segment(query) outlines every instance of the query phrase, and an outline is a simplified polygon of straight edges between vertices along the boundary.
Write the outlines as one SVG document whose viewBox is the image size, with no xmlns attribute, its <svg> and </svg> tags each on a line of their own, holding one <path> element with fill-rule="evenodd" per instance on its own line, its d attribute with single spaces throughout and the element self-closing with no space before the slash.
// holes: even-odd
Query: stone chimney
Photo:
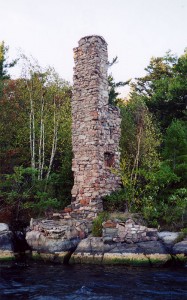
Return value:
<svg viewBox="0 0 187 300">
<path fill-rule="evenodd" d="M 108 104 L 108 83 L 107 76 L 108 63 L 107 44 L 101 36 L 87 36 L 79 40 L 78 47 L 74 49 L 74 59 L 75 63 L 74 72 L 74 83 L 72 103 L 72 142 L 74 155 L 72 165 L 72 169 L 74 173 L 74 185 L 72 191 L 72 210 L 79 211 L 82 217 L 94 218 L 103 208 L 102 203 L 102 197 L 120 188 L 120 179 L 113 170 L 119 169 L 119 163 L 120 155 L 119 150 L 120 128 L 120 122 L 121 122 L 119 109 Z"/>
</svg>

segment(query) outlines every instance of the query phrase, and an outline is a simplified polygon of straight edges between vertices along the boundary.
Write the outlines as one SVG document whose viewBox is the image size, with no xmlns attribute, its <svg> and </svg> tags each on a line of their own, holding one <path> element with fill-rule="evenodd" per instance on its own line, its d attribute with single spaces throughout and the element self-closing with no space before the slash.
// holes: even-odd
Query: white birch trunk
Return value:
<svg viewBox="0 0 187 300">
<path fill-rule="evenodd" d="M 30 107 L 30 143 L 31 159 L 31 168 L 35 168 L 35 120 L 34 111 L 32 95 L 32 91 L 29 87 L 28 82 L 26 82 L 29 93 Z"/>
<path fill-rule="evenodd" d="M 43 118 L 44 110 L 44 97 L 42 94 L 41 103 L 40 122 L 40 136 L 39 141 L 38 158 L 38 180 L 41 180 L 42 178 L 42 160 L 43 154 L 42 154 L 44 139 L 43 132 L 44 122 Z"/>
<path fill-rule="evenodd" d="M 47 181 L 48 181 L 52 166 L 53 162 L 57 147 L 58 133 L 58 129 L 59 119 L 56 114 L 56 104 L 54 99 L 54 120 L 53 118 L 54 124 L 54 128 L 53 132 L 54 132 L 53 136 L 53 140 L 51 154 L 50 161 L 47 174 L 46 177 L 46 184 L 47 186 Z"/>
<path fill-rule="evenodd" d="M 33 150 L 32 143 L 33 143 L 32 136 L 32 115 L 30 111 L 30 125 L 29 123 L 30 131 L 30 148 L 31 162 L 31 168 L 32 166 L 32 160 L 33 156 L 32 151 Z"/>
<path fill-rule="evenodd" d="M 33 158 L 32 163 L 33 161 L 32 165 L 34 169 L 35 167 L 35 119 L 34 110 L 33 108 L 32 119 L 32 123 L 33 137 Z"/>
<path fill-rule="evenodd" d="M 43 122 L 42 131 L 42 155 L 41 170 L 41 176 L 40 174 L 41 178 L 42 180 L 43 178 L 43 173 L 45 161 L 45 133 L 44 128 L 44 124 Z"/>
</svg>

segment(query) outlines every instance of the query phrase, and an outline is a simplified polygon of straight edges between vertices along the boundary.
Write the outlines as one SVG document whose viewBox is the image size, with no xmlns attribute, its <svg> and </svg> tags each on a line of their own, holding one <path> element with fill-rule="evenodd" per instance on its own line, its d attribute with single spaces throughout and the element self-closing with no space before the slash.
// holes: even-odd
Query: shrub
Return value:
<svg viewBox="0 0 187 300">
<path fill-rule="evenodd" d="M 105 212 L 105 211 L 101 213 L 94 219 L 92 229 L 92 235 L 95 237 L 101 237 L 102 235 L 102 223 L 107 220 L 109 216 L 108 212 Z"/>
<path fill-rule="evenodd" d="M 122 190 L 115 192 L 114 192 L 110 195 L 108 195 L 103 198 L 103 202 L 104 210 L 111 212 L 115 211 L 119 211 L 123 212 L 127 210 L 126 209 L 128 205 L 128 201 L 127 194 L 125 190 L 126 189 L 122 189 Z"/>
</svg>

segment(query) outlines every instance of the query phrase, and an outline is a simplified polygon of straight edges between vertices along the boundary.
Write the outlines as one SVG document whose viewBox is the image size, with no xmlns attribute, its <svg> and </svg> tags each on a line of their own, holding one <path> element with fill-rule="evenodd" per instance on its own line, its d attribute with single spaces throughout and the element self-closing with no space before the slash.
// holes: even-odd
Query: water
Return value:
<svg viewBox="0 0 187 300">
<path fill-rule="evenodd" d="M 19 300 L 25 299 L 40 300 L 56 300 L 60 299 L 67 300 L 114 300 L 149 299 L 176 300 L 178 299 L 183 300 L 187 299 L 187 268 L 175 269 L 126 268 L 122 266 L 97 266 L 91 265 L 87 266 L 83 265 L 63 266 L 65 265 L 47 265 L 35 263 L 29 266 L 18 265 L 0 266 L 0 300 L 18 299 Z"/>
</svg>

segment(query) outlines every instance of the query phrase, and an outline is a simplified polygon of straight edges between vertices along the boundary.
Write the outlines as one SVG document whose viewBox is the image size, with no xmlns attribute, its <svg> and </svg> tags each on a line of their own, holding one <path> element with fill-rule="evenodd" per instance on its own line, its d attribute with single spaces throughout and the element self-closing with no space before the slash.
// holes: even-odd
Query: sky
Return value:
<svg viewBox="0 0 187 300">
<path fill-rule="evenodd" d="M 9 55 L 10 59 L 17 57 L 20 50 L 28 56 L 32 55 L 36 59 L 42 67 L 51 66 L 55 68 L 62 78 L 72 83 L 73 71 L 73 48 L 77 46 L 79 39 L 84 36 L 93 34 L 103 36 L 108 44 L 109 62 L 116 56 L 118 56 L 118 63 L 108 71 L 113 74 L 115 81 L 125 81 L 131 78 L 139 77 L 145 74 L 144 68 L 148 65 L 151 57 L 163 56 L 169 49 L 174 53 L 178 55 L 182 55 L 187 45 L 187 0 L 0 0 L 0 41 L 4 40 L 5 44 L 9 46 Z M 11 73 L 14 77 L 19 76 L 19 66 Z M 127 89 L 121 89 L 122 96 L 126 95 Z"/>
</svg>

